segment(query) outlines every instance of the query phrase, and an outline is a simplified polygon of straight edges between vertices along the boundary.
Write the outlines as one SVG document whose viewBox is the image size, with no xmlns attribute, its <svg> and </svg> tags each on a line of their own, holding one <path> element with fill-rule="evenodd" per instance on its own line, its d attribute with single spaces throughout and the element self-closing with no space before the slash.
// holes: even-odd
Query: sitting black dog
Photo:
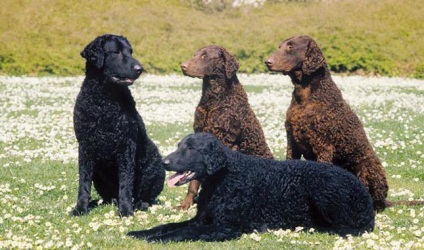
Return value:
<svg viewBox="0 0 424 250">
<path fill-rule="evenodd" d="M 90 201 L 91 182 L 106 204 L 114 200 L 118 201 L 119 212 L 121 216 L 128 216 L 133 214 L 134 209 L 144 209 L 151 204 L 163 189 L 165 172 L 161 164 L 161 156 L 155 144 L 149 139 L 142 119 L 136 109 L 134 100 L 128 87 L 139 77 L 143 70 L 142 65 L 132 57 L 132 47 L 125 37 L 106 34 L 98 37 L 84 48 L 80 55 L 86 59 L 86 76 L 75 104 L 74 113 L 74 127 L 76 136 L 79 143 L 79 187 L 77 203 L 73 212 L 74 216 L 88 213 Z"/>
<path fill-rule="evenodd" d="M 195 179 L 199 180 L 203 186 L 198 199 L 198 211 L 194 218 L 184 222 L 161 225 L 148 230 L 128 232 L 129 236 L 146 239 L 148 241 L 222 241 L 238 238 L 244 233 L 249 233 L 257 230 L 262 232 L 268 229 L 293 229 L 297 227 L 314 228 L 318 231 L 338 234 L 344 236 L 348 234 L 357 235 L 374 229 L 374 214 L 372 200 L 364 185 L 353 175 L 347 171 L 329 164 L 298 160 L 286 161 L 278 161 L 250 156 L 228 149 L 211 134 L 205 133 L 197 133 L 188 136 L 181 141 L 177 150 L 163 160 L 166 170 L 178 172 L 167 181 L 170 186 L 183 184 Z"/>
</svg>

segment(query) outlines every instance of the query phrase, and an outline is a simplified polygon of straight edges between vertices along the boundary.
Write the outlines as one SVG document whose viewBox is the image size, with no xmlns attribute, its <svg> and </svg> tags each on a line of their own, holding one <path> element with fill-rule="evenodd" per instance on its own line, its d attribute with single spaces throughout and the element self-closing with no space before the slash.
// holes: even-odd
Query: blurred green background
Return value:
<svg viewBox="0 0 424 250">
<path fill-rule="evenodd" d="M 2 0 L 0 12 L 0 75 L 32 75 L 37 76 L 52 75 L 63 76 L 84 74 L 84 61 L 79 54 L 86 44 L 99 35 L 106 33 L 125 35 L 132 44 L 135 57 L 141 61 L 148 73 L 156 74 L 179 73 L 179 66 L 181 62 L 191 57 L 198 48 L 211 44 L 218 44 L 227 48 L 240 61 L 240 72 L 247 73 L 267 72 L 263 62 L 270 53 L 278 48 L 279 42 L 294 35 L 306 34 L 312 36 L 318 43 L 325 55 L 332 71 L 339 73 L 412 77 L 424 79 L 424 13 L 424 2 L 420 0 L 308 0 L 298 1 L 268 0 L 258 8 L 250 5 L 239 7 L 231 6 L 234 1 L 226 0 L 137 0 L 107 1 L 93 0 L 89 1 L 19 0 Z"/>
</svg>

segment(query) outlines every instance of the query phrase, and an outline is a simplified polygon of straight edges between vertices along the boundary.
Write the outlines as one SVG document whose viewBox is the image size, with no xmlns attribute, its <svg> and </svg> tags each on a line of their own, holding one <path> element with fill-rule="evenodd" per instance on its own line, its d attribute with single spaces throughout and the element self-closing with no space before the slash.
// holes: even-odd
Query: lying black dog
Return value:
<svg viewBox="0 0 424 250">
<path fill-rule="evenodd" d="M 121 216 L 133 215 L 134 208 L 144 209 L 155 200 L 163 188 L 165 172 L 161 164 L 161 156 L 155 144 L 148 138 L 143 120 L 136 110 L 135 102 L 128 87 L 139 77 L 143 70 L 142 65 L 132 57 L 132 47 L 125 37 L 106 34 L 98 37 L 84 48 L 80 55 L 86 59 L 86 76 L 75 104 L 74 113 L 74 127 L 76 136 L 79 143 L 79 187 L 77 204 L 73 212 L 74 216 L 88 213 L 90 200 L 91 185 L 93 181 L 94 186 L 104 202 L 109 203 L 116 199 L 118 202 L 119 212 Z"/>
<path fill-rule="evenodd" d="M 314 228 L 318 231 L 338 234 L 344 236 L 348 234 L 357 235 L 374 229 L 374 214 L 372 200 L 364 185 L 352 174 L 342 169 L 329 164 L 298 160 L 288 161 L 280 161 L 258 158 L 230 150 L 218 141 L 215 136 L 205 133 L 197 133 L 188 136 L 181 141 L 177 150 L 163 160 L 166 170 L 178 172 L 169 178 L 168 184 L 172 186 L 184 184 L 194 179 L 200 180 L 202 187 L 198 200 L 198 211 L 194 218 L 184 222 L 161 225 L 148 230 L 128 232 L 128 236 L 154 241 L 168 242 L 173 241 L 223 241 L 237 238 L 246 233 L 256 230 L 262 232 L 268 229 L 293 229 L 297 227 Z"/>
</svg>

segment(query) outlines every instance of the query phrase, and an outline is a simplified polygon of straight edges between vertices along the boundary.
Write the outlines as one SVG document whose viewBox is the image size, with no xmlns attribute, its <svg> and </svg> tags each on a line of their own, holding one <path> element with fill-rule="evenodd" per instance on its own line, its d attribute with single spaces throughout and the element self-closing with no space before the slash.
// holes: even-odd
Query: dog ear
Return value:
<svg viewBox="0 0 424 250">
<path fill-rule="evenodd" d="M 206 171 L 208 175 L 212 175 L 219 171 L 224 165 L 225 161 L 225 155 L 220 148 L 224 146 L 220 144 L 216 138 L 214 141 L 208 142 L 203 153 L 206 165 Z"/>
<path fill-rule="evenodd" d="M 234 56 L 230 55 L 226 50 L 222 48 L 222 54 L 224 59 L 225 71 L 226 76 L 228 79 L 232 79 L 236 74 L 239 68 L 239 64 Z"/>
<path fill-rule="evenodd" d="M 309 75 L 317 70 L 322 67 L 326 67 L 326 63 L 325 58 L 315 41 L 310 38 L 309 44 L 305 55 L 305 60 L 303 61 L 302 68 L 302 72 L 307 75 Z"/>
<path fill-rule="evenodd" d="M 132 46 L 126 37 L 122 36 L 116 36 L 120 43 L 123 43 L 127 46 L 132 50 Z"/>
<path fill-rule="evenodd" d="M 94 40 L 84 48 L 84 50 L 80 53 L 82 57 L 86 59 L 86 61 L 93 65 L 97 68 L 99 68 L 99 69 L 103 67 L 104 59 L 104 55 L 103 44 L 104 38 L 102 37 L 98 37 Z"/>
</svg>

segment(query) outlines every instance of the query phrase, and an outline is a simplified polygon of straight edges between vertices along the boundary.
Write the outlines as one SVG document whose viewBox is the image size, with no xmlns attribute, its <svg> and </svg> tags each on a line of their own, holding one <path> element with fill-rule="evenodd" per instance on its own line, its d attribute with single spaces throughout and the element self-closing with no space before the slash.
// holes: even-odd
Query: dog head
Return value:
<svg viewBox="0 0 424 250">
<path fill-rule="evenodd" d="M 185 137 L 179 144 L 177 150 L 164 158 L 162 162 L 166 170 L 176 172 L 176 174 L 172 175 L 168 180 L 168 186 L 179 186 L 189 182 L 190 181 L 195 179 L 202 182 L 219 171 L 223 167 L 225 160 L 225 155 L 223 150 L 224 145 L 220 143 L 214 135 L 207 133 L 195 133 Z"/>
<path fill-rule="evenodd" d="M 225 76 L 226 79 L 232 79 L 236 74 L 239 68 L 239 65 L 234 56 L 233 56 L 226 50 L 222 46 L 211 45 L 202 48 L 197 51 L 192 59 L 189 60 L 182 63 L 181 67 L 183 74 L 189 76 L 202 78 L 206 76 Z"/>
<path fill-rule="evenodd" d="M 131 85 L 140 75 L 144 70 L 142 66 L 132 55 L 133 50 L 129 42 L 125 37 L 107 34 L 98 37 L 88 44 L 81 53 L 81 56 L 86 59 L 86 70 L 93 69 L 97 72 L 99 71 L 103 72 L 102 75 L 106 80 L 106 81 L 123 85 Z"/>
<path fill-rule="evenodd" d="M 284 74 L 289 74 L 296 71 L 302 71 L 303 74 L 309 75 L 316 71 L 322 67 L 326 67 L 326 62 L 324 57 L 321 51 L 316 43 L 313 39 L 308 36 L 297 36 L 285 40 L 281 43 L 278 50 L 269 56 L 265 63 L 270 71 L 282 72 Z"/>
</svg>

